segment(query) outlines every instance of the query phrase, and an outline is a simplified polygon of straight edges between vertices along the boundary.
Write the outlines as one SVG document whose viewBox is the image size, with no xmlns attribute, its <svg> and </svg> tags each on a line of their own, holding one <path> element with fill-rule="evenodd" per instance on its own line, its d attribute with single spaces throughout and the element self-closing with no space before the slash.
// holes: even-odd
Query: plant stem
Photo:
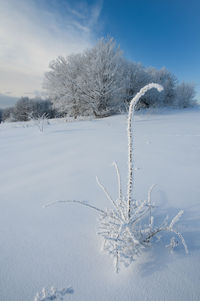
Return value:
<svg viewBox="0 0 200 301">
<path fill-rule="evenodd" d="M 131 203 L 132 201 L 134 206 L 134 201 L 132 197 L 132 193 L 134 181 L 134 176 L 133 167 L 134 163 L 133 150 L 133 127 L 132 129 L 133 124 L 133 120 L 135 109 L 135 107 L 141 97 L 149 90 L 153 88 L 156 88 L 160 93 L 163 89 L 164 88 L 160 85 L 155 83 L 150 83 L 142 88 L 135 96 L 131 101 L 130 103 L 128 117 L 128 125 L 127 129 L 128 141 L 128 184 L 127 191 L 128 211 L 128 219 L 130 219 L 131 215 Z"/>
</svg>

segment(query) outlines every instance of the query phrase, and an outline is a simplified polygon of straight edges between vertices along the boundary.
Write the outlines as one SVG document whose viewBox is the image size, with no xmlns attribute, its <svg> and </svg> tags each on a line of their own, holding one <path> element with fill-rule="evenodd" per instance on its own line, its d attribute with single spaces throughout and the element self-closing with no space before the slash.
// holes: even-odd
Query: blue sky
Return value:
<svg viewBox="0 0 200 301">
<path fill-rule="evenodd" d="M 164 66 L 176 74 L 180 80 L 193 81 L 198 85 L 200 91 L 200 1 L 172 0 L 156 0 L 124 1 L 116 1 L 110 0 L 104 2 L 104 8 L 102 11 L 102 18 L 105 22 L 105 33 L 109 33 L 119 41 L 122 48 L 125 52 L 125 56 L 133 60 L 139 61 L 146 65 L 151 65 L 160 68 Z"/>
<path fill-rule="evenodd" d="M 199 96 L 200 92 L 200 1 L 190 0 L 142 0 L 138 1 L 97 0 L 93 1 L 65 0 L 0 0 L 0 95 L 15 96 L 27 95 L 31 96 L 40 94 L 43 75 L 48 68 L 49 61 L 60 55 L 67 55 L 74 52 L 79 52 L 95 44 L 98 38 L 108 35 L 114 37 L 128 59 L 140 62 L 147 66 L 152 66 L 159 68 L 164 66 L 175 74 L 181 82 L 183 80 L 195 83 Z"/>
</svg>

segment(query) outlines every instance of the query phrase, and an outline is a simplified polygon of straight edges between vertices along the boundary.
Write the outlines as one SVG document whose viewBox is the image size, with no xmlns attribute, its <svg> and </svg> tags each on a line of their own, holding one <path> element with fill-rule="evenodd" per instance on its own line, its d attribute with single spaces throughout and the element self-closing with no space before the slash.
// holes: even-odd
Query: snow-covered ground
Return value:
<svg viewBox="0 0 200 301">
<path fill-rule="evenodd" d="M 200 110 L 171 111 L 152 114 L 145 112 L 136 116 L 134 128 L 135 138 L 135 198 L 144 199 L 150 186 L 156 182 L 153 198 L 157 206 L 155 213 L 157 221 L 167 214 L 172 218 L 181 208 L 185 212 L 177 226 L 184 237 L 189 249 L 189 255 L 185 255 L 183 247 L 181 245 L 170 255 L 165 246 L 169 241 L 169 235 L 164 235 L 162 240 L 152 246 L 129 267 L 121 269 L 119 274 L 115 273 L 111 257 L 101 251 L 102 241 L 96 234 L 98 224 L 96 212 L 75 204 L 59 204 L 44 209 L 43 205 L 49 202 L 59 200 L 84 200 L 102 209 L 111 206 L 96 183 L 95 177 L 98 176 L 113 196 L 117 196 L 117 181 L 112 164 L 114 160 L 118 162 L 125 190 L 127 177 L 127 157 L 126 116 L 116 116 L 99 120 L 74 122 L 54 121 L 41 133 L 37 127 L 20 123 L 0 124 L 0 297 L 0 301 L 33 301 L 37 291 L 52 285 L 58 288 L 72 287 L 74 293 L 65 296 L 64 300 L 85 301 L 169 301 L 200 301 Z"/>
</svg>

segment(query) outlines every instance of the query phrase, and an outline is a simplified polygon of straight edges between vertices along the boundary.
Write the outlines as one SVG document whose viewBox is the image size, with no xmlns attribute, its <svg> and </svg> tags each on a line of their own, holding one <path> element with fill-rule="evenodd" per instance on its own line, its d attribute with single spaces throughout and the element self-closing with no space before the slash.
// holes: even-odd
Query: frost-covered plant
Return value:
<svg viewBox="0 0 200 301">
<path fill-rule="evenodd" d="M 49 288 L 51 289 L 47 289 L 43 288 L 41 292 L 36 294 L 34 301 L 44 301 L 59 300 L 63 300 L 63 297 L 67 294 L 73 294 L 74 291 L 72 287 L 64 288 L 60 290 L 57 289 L 53 287 Z"/>
<path fill-rule="evenodd" d="M 40 116 L 38 115 L 39 116 L 35 116 L 31 113 L 30 115 L 29 113 L 29 120 L 33 121 L 35 126 L 37 126 L 40 132 L 43 132 L 44 130 L 45 124 L 49 124 L 48 118 L 48 114 L 46 113 L 45 113 Z"/>
<path fill-rule="evenodd" d="M 99 229 L 98 233 L 104 240 L 103 249 L 109 253 L 114 259 L 116 272 L 119 272 L 120 262 L 127 266 L 136 259 L 137 256 L 147 247 L 151 245 L 151 242 L 156 235 L 161 232 L 170 232 L 176 234 L 183 245 L 187 254 L 188 252 L 187 246 L 183 237 L 174 227 L 182 215 L 184 210 L 179 211 L 177 215 L 169 223 L 167 216 L 160 225 L 156 226 L 154 223 L 154 218 L 152 214 L 152 210 L 154 207 L 151 200 L 151 195 L 154 185 L 149 189 L 148 193 L 147 200 L 136 201 L 133 196 L 134 173 L 133 150 L 133 119 L 135 107 L 141 97 L 149 90 L 153 88 L 157 89 L 160 93 L 164 88 L 158 84 L 152 83 L 143 87 L 132 100 L 130 104 L 128 118 L 128 126 L 127 130 L 128 138 L 128 173 L 127 194 L 125 197 L 122 193 L 121 180 L 119 170 L 117 165 L 114 161 L 118 182 L 118 197 L 114 201 L 106 189 L 97 178 L 97 182 L 98 184 L 104 192 L 107 198 L 112 204 L 112 209 L 103 210 L 81 201 L 57 201 L 65 203 L 71 202 L 80 204 L 91 208 L 95 210 L 99 213 Z M 178 245 L 177 243 L 173 237 L 168 247 L 171 250 Z M 58 202 L 56 202 L 45 205 L 48 206 Z"/>
</svg>

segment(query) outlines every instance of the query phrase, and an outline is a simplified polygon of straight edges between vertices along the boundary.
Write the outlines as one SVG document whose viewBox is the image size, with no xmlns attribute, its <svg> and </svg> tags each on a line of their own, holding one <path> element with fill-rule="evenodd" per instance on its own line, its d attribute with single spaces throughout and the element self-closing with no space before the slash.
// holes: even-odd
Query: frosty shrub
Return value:
<svg viewBox="0 0 200 301">
<path fill-rule="evenodd" d="M 38 127 L 39 131 L 41 132 L 45 131 L 44 130 L 45 125 L 49 124 L 48 118 L 48 114 L 45 113 L 40 116 L 39 115 L 37 116 L 33 116 L 33 114 L 29 114 L 29 120 L 33 121 L 33 122 L 36 127 Z"/>
<path fill-rule="evenodd" d="M 193 84 L 185 83 L 184 82 L 178 85 L 177 86 L 175 90 L 176 100 L 174 104 L 175 107 L 184 108 L 190 107 L 195 105 L 197 102 L 195 99 L 195 93 L 194 86 Z"/>
<path fill-rule="evenodd" d="M 74 291 L 72 287 L 64 288 L 60 290 L 57 289 L 53 287 L 50 288 L 52 289 L 47 289 L 43 288 L 41 292 L 36 294 L 34 301 L 42 301 L 59 300 L 63 300 L 63 297 L 67 294 L 73 294 Z"/>
<path fill-rule="evenodd" d="M 179 211 L 178 213 L 169 223 L 166 217 L 160 225 L 155 225 L 154 222 L 153 211 L 154 207 L 151 198 L 151 193 L 154 185 L 149 189 L 148 193 L 147 200 L 139 201 L 135 200 L 133 196 L 133 185 L 134 181 L 133 162 L 133 118 L 135 106 L 141 97 L 149 90 L 153 88 L 157 89 L 160 93 L 164 88 L 158 84 L 152 83 L 143 87 L 132 100 L 129 108 L 127 134 L 128 136 L 128 172 L 127 195 L 122 194 L 121 180 L 119 170 L 117 165 L 114 161 L 118 182 L 118 197 L 114 201 L 106 189 L 97 178 L 97 182 L 98 184 L 104 192 L 107 198 L 112 204 L 112 209 L 103 210 L 81 201 L 59 201 L 57 202 L 70 203 L 77 203 L 93 209 L 97 211 L 99 215 L 99 229 L 98 233 L 104 240 L 103 249 L 113 257 L 116 271 L 117 273 L 119 271 L 120 263 L 122 263 L 126 266 L 130 265 L 145 248 L 151 245 L 152 240 L 158 233 L 165 232 L 170 232 L 176 235 L 188 254 L 188 250 L 184 238 L 174 227 L 182 215 L 184 210 Z M 168 247 L 171 251 L 177 246 L 177 242 L 173 236 Z M 56 202 L 45 205 L 48 206 L 57 203 Z"/>
</svg>

